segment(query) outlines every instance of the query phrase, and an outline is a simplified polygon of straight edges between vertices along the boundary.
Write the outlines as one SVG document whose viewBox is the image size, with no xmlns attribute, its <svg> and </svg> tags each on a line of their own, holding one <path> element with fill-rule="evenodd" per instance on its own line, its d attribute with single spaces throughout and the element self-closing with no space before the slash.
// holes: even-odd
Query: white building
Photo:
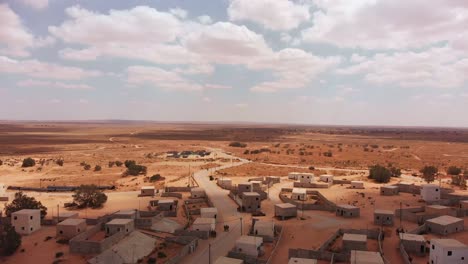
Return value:
<svg viewBox="0 0 468 264">
<path fill-rule="evenodd" d="M 468 264 L 468 247 L 464 244 L 457 240 L 453 239 L 432 239 L 431 241 L 429 263 L 432 264 Z"/>
<path fill-rule="evenodd" d="M 288 262 L 288 264 L 317 264 L 317 260 L 315 259 L 298 258 L 290 258 Z"/>
<path fill-rule="evenodd" d="M 236 252 L 245 254 L 250 256 L 257 257 L 261 255 L 262 249 L 263 239 L 262 237 L 248 236 L 243 235 L 238 239 L 236 241 L 235 246 L 235 250 Z"/>
<path fill-rule="evenodd" d="M 209 218 L 199 217 L 193 222 L 192 226 L 192 230 L 201 231 L 214 231 L 215 229 L 215 219 L 213 218 Z"/>
<path fill-rule="evenodd" d="M 262 181 L 250 181 L 250 182 L 252 185 L 253 191 L 258 192 L 258 191 L 262 191 L 262 185 L 263 185 Z"/>
<path fill-rule="evenodd" d="M 312 173 L 300 173 L 298 176 L 298 181 L 301 183 L 311 183 L 315 181 L 314 174 Z"/>
<path fill-rule="evenodd" d="M 140 195 L 143 196 L 154 196 L 155 194 L 155 187 L 153 186 L 143 186 L 141 187 L 141 191 Z"/>
<path fill-rule="evenodd" d="M 200 209 L 200 213 L 202 218 L 212 218 L 216 219 L 217 218 L 217 214 L 218 212 L 217 208 L 213 207 L 208 207 L 210 208 L 202 208 Z"/>
<path fill-rule="evenodd" d="M 421 186 L 421 199 L 425 201 L 426 202 L 430 202 L 439 201 L 440 199 L 440 188 L 438 185 L 432 184 L 424 184 L 422 185 Z"/>
<path fill-rule="evenodd" d="M 263 236 L 267 236 L 273 238 L 275 234 L 275 225 L 273 221 L 265 221 L 259 220 L 255 222 L 254 227 L 254 235 Z"/>
<path fill-rule="evenodd" d="M 39 209 L 22 209 L 22 210 L 15 212 L 11 214 L 11 223 L 17 233 L 25 235 L 28 235 L 40 229 L 41 227 L 41 215 Z"/>
<path fill-rule="evenodd" d="M 217 259 L 214 264 L 244 264 L 244 261 L 240 259 L 231 258 L 222 256 Z"/>
<path fill-rule="evenodd" d="M 58 237 L 61 237 L 66 239 L 70 239 L 81 233 L 85 232 L 87 227 L 85 219 L 75 218 L 69 218 L 57 224 L 56 229 L 56 233 Z"/>
<path fill-rule="evenodd" d="M 380 253 L 376 252 L 354 250 L 351 251 L 351 258 L 350 263 L 363 264 L 384 264 L 384 262 Z"/>
<path fill-rule="evenodd" d="M 302 188 L 293 188 L 291 196 L 292 201 L 293 200 L 299 200 L 303 201 L 307 200 L 307 194 L 306 189 Z"/>
<path fill-rule="evenodd" d="M 351 181 L 351 188 L 356 189 L 364 189 L 364 182 L 362 181 Z"/>
<path fill-rule="evenodd" d="M 206 197 L 205 190 L 203 188 L 199 187 L 195 187 L 191 189 L 191 198 L 202 198 Z"/>
<path fill-rule="evenodd" d="M 300 179 L 299 178 L 300 173 L 298 172 L 292 172 L 288 173 L 288 179 L 296 180 Z"/>
<path fill-rule="evenodd" d="M 126 233 L 127 234 L 133 232 L 135 228 L 133 219 L 114 219 L 109 222 L 105 224 L 106 236 L 111 236 L 117 233 L 122 232 Z"/>
<path fill-rule="evenodd" d="M 225 189 L 230 189 L 232 186 L 232 179 L 228 178 L 219 178 L 217 182 L 219 186 Z"/>
<path fill-rule="evenodd" d="M 333 179 L 334 177 L 333 175 L 323 174 L 325 175 L 320 175 L 320 181 L 328 183 L 333 183 Z"/>
</svg>

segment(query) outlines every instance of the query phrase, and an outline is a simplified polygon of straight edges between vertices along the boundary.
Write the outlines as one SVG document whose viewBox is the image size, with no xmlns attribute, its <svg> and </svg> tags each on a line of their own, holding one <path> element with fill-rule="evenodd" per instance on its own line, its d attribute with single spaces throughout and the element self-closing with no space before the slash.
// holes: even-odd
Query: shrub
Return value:
<svg viewBox="0 0 468 264">
<path fill-rule="evenodd" d="M 22 163 L 22 167 L 31 167 L 35 166 L 36 162 L 35 164 L 35 160 L 29 157 L 27 158 L 25 158 Z"/>
<path fill-rule="evenodd" d="M 118 167 L 120 167 L 124 164 L 120 161 L 115 161 L 115 165 Z"/>
<path fill-rule="evenodd" d="M 309 168 L 307 169 L 311 170 L 315 170 L 315 167 L 313 166 L 309 166 Z"/>
<path fill-rule="evenodd" d="M 3 161 L 1 159 L 0 161 L 0 166 L 4 165 L 3 164 Z"/>
<path fill-rule="evenodd" d="M 373 165 L 375 166 L 371 166 L 369 170 L 369 174 L 368 178 L 372 179 L 379 183 L 386 183 L 390 181 L 391 175 L 391 171 L 385 167 L 380 165 Z"/>
<path fill-rule="evenodd" d="M 160 251 L 161 252 L 158 252 L 157 256 L 158 254 L 158 258 L 166 258 L 167 256 L 165 253 Z"/>
<path fill-rule="evenodd" d="M 15 197 L 11 203 L 5 206 L 5 212 L 8 217 L 10 217 L 12 213 L 19 211 L 23 209 L 40 209 L 41 211 L 41 218 L 45 217 L 47 213 L 47 207 L 43 206 L 41 202 L 36 200 L 34 197 L 30 197 L 26 195 L 21 192 L 17 192 L 16 194 L 15 192 Z"/>
<path fill-rule="evenodd" d="M 246 154 L 244 155 L 249 154 L 250 154 L 250 151 L 249 150 L 245 150 L 243 154 Z"/>
<path fill-rule="evenodd" d="M 55 257 L 55 258 L 59 258 L 63 256 L 65 254 L 62 252 L 56 252 Z"/>
<path fill-rule="evenodd" d="M 156 174 L 152 176 L 149 178 L 150 183 L 151 182 L 153 182 L 163 180 L 166 178 L 164 176 L 163 178 L 160 174 Z"/>
<path fill-rule="evenodd" d="M 147 171 L 147 167 L 145 166 L 135 164 L 131 164 L 126 168 L 128 169 L 124 172 L 124 176 L 132 175 L 133 176 L 137 176 L 141 174 L 146 175 Z"/>
<path fill-rule="evenodd" d="M 323 155 L 326 157 L 332 157 L 333 155 L 331 151 L 330 150 L 326 152 L 323 152 Z"/>
<path fill-rule="evenodd" d="M 109 161 L 108 163 L 108 167 L 111 168 L 115 165 L 115 162 L 113 161 Z"/>
<path fill-rule="evenodd" d="M 148 259 L 147 263 L 150 264 L 156 264 L 157 262 L 156 263 L 156 259 L 157 258 L 152 257 L 148 258 Z"/>
<path fill-rule="evenodd" d="M 82 185 L 78 188 L 76 189 L 74 194 L 72 196 L 74 200 L 74 201 L 78 206 L 80 208 L 87 208 L 85 207 L 97 208 L 101 207 L 107 200 L 107 195 L 99 189 L 96 185 L 92 184 L 93 185 Z"/>
<path fill-rule="evenodd" d="M 15 231 L 14 227 L 9 224 L 5 224 L 3 227 L 3 232 L 0 232 L 0 247 L 2 250 L 3 255 L 7 255 L 7 256 L 11 255 L 20 247 L 22 240 L 20 235 Z"/>
<path fill-rule="evenodd" d="M 422 173 L 423 173 L 423 177 L 426 182 L 429 183 L 434 181 L 435 180 L 435 176 L 438 172 L 438 169 L 434 166 L 426 166 L 419 171 Z"/>
<path fill-rule="evenodd" d="M 63 166 L 64 162 L 64 160 L 62 159 L 58 159 L 56 162 L 57 165 L 62 166 Z"/>
<path fill-rule="evenodd" d="M 96 165 L 94 169 L 94 171 L 101 171 L 102 169 L 103 168 L 99 165 Z"/>
<path fill-rule="evenodd" d="M 462 171 L 461 168 L 459 168 L 455 166 L 450 166 L 447 170 L 447 174 L 452 175 L 457 175 L 461 174 Z"/>
<path fill-rule="evenodd" d="M 91 165 L 87 164 L 85 165 L 84 166 L 85 171 L 86 170 L 90 170 L 91 169 Z"/>
<path fill-rule="evenodd" d="M 389 168 L 389 169 L 391 173 L 391 177 L 400 177 L 402 173 L 401 174 L 401 169 L 397 168 L 392 166 L 392 167 Z"/>
<path fill-rule="evenodd" d="M 125 167 L 129 168 L 130 166 L 135 165 L 136 165 L 136 162 L 133 160 L 127 160 L 124 162 L 125 166 Z"/>
<path fill-rule="evenodd" d="M 247 144 L 239 142 L 232 142 L 228 145 L 231 147 L 237 147 L 244 148 L 248 145 Z"/>
</svg>

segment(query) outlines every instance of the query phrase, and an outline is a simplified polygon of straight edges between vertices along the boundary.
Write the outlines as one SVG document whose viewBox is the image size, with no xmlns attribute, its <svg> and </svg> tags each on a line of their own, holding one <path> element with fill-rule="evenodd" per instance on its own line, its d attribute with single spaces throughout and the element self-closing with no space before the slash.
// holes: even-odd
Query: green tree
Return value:
<svg viewBox="0 0 468 264">
<path fill-rule="evenodd" d="M 155 182 L 158 181 L 166 179 L 164 178 L 166 177 L 162 177 L 160 174 L 156 174 L 154 175 L 149 178 L 150 183 L 151 182 Z"/>
<path fill-rule="evenodd" d="M 391 173 L 391 177 L 400 177 L 402 173 L 401 174 L 401 169 L 397 168 L 392 166 L 392 167 L 389 168 L 389 169 Z"/>
<path fill-rule="evenodd" d="M 124 173 L 124 176 L 129 175 L 135 176 L 142 175 L 140 174 L 146 175 L 147 171 L 147 167 L 145 166 L 135 164 L 131 164 Z"/>
<path fill-rule="evenodd" d="M 424 180 L 428 183 L 434 182 L 436 174 L 438 173 L 438 169 L 434 166 L 424 166 L 420 171 L 423 175 Z"/>
<path fill-rule="evenodd" d="M 124 162 L 125 166 L 125 167 L 129 168 L 130 166 L 135 165 L 136 165 L 136 162 L 133 160 L 127 160 Z"/>
<path fill-rule="evenodd" d="M 15 231 L 14 227 L 9 224 L 5 224 L 3 227 L 3 232 L 0 233 L 0 249 L 2 249 L 2 254 L 7 256 L 11 255 L 20 247 L 22 240 L 21 241 L 21 236 Z"/>
<path fill-rule="evenodd" d="M 461 168 L 459 168 L 455 166 L 450 166 L 447 170 L 447 174 L 452 175 L 457 175 L 461 174 L 462 171 Z"/>
<path fill-rule="evenodd" d="M 375 166 L 371 166 L 369 170 L 369 174 L 368 178 L 375 180 L 377 182 L 382 183 L 386 183 L 390 181 L 391 175 L 392 175 L 390 170 L 383 166 L 379 165 L 373 165 Z"/>
<path fill-rule="evenodd" d="M 97 171 L 95 172 L 100 171 L 102 170 L 102 168 L 100 165 L 96 165 L 94 169 L 94 171 Z"/>
<path fill-rule="evenodd" d="M 8 217 L 10 217 L 12 213 L 19 211 L 23 209 L 40 209 L 41 211 L 41 218 L 44 218 L 47 214 L 47 209 L 41 202 L 36 200 L 34 197 L 30 197 L 26 195 L 21 192 L 17 192 L 16 194 L 15 192 L 15 197 L 11 203 L 6 205 L 5 208 L 5 212 Z"/>
<path fill-rule="evenodd" d="M 29 157 L 27 158 L 25 158 L 22 163 L 22 167 L 31 167 L 35 166 L 36 162 L 35 164 L 35 160 Z"/>
<path fill-rule="evenodd" d="M 248 145 L 247 144 L 239 142 L 232 142 L 228 145 L 231 147 L 237 147 L 244 148 Z"/>
<path fill-rule="evenodd" d="M 106 203 L 107 199 L 107 195 L 99 189 L 96 185 L 92 184 L 93 185 L 82 185 L 78 188 L 76 189 L 74 194 L 72 196 L 74 200 L 74 201 L 78 206 L 80 208 L 84 208 L 89 207 L 94 208 L 98 208 L 102 207 L 104 203 Z"/>
<path fill-rule="evenodd" d="M 113 161 L 109 161 L 108 163 L 108 167 L 111 168 L 115 165 L 115 162 Z"/>
<path fill-rule="evenodd" d="M 115 165 L 118 167 L 120 167 L 124 164 L 120 161 L 115 161 Z"/>
</svg>

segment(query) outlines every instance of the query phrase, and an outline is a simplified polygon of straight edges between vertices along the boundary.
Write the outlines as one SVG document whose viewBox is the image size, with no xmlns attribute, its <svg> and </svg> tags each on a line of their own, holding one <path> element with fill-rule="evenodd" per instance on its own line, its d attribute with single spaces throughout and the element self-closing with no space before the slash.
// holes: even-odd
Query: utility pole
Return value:
<svg viewBox="0 0 468 264">
<path fill-rule="evenodd" d="M 400 231 L 402 228 L 402 202 L 400 202 Z"/>
<path fill-rule="evenodd" d="M 57 223 L 61 222 L 60 221 L 59 210 L 59 204 L 57 204 Z"/>
<path fill-rule="evenodd" d="M 208 253 L 209 264 L 211 264 L 211 242 L 209 245 L 209 255 Z"/>
<path fill-rule="evenodd" d="M 243 221 L 241 216 L 240 219 L 240 223 L 241 231 L 241 235 L 243 235 Z"/>
</svg>

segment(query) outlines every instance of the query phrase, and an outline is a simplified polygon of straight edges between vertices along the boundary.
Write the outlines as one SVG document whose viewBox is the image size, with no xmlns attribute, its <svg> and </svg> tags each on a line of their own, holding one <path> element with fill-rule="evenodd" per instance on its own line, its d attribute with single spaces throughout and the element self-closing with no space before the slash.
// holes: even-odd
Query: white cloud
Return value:
<svg viewBox="0 0 468 264">
<path fill-rule="evenodd" d="M 304 41 L 326 43 L 340 47 L 351 48 L 378 49 L 401 49 L 423 47 L 447 41 L 451 42 L 462 36 L 467 34 L 468 14 L 468 1 L 454 1 L 434 0 L 428 5 L 426 0 L 415 0 L 411 1 L 399 0 L 386 1 L 382 0 L 336 0 L 332 1 L 322 0 L 314 0 L 318 9 L 313 15 L 313 26 L 301 32 Z"/>
<path fill-rule="evenodd" d="M 89 104 L 89 101 L 86 99 L 79 99 L 78 102 L 80 104 Z"/>
<path fill-rule="evenodd" d="M 402 87 L 436 87 L 443 88 L 460 87 L 468 78 L 466 73 L 468 69 L 468 59 L 459 59 L 460 55 L 459 53 L 447 47 L 440 47 L 418 52 L 404 51 L 406 52 L 396 52 L 391 54 L 379 53 L 368 59 L 357 64 L 341 69 L 337 70 L 337 73 L 346 75 L 363 74 L 366 81 L 375 84 L 396 84 Z"/>
<path fill-rule="evenodd" d="M 201 15 L 203 16 L 198 16 L 197 18 L 200 23 L 205 24 L 211 24 L 213 22 L 210 16 L 206 15 Z"/>
<path fill-rule="evenodd" d="M 27 80 L 19 81 L 16 85 L 23 87 L 42 87 L 57 88 L 70 89 L 89 90 L 94 88 L 90 86 L 85 84 L 74 84 L 59 82 L 52 82 L 48 81 L 36 80 L 29 79 Z"/>
<path fill-rule="evenodd" d="M 170 9 L 169 12 L 174 15 L 180 18 L 185 19 L 187 17 L 188 13 L 186 10 L 179 8 L 172 8 L 174 9 Z"/>
<path fill-rule="evenodd" d="M 358 55 L 360 54 L 353 53 L 351 57 L 350 56 L 350 61 L 354 63 L 364 62 L 362 61 L 366 60 L 366 57 L 364 56 Z"/>
<path fill-rule="evenodd" d="M 244 109 L 248 107 L 248 104 L 244 103 L 238 103 L 234 105 L 235 107 L 240 109 Z"/>
<path fill-rule="evenodd" d="M 59 51 L 59 56 L 64 59 L 81 61 L 85 61 L 96 60 L 96 59 L 100 54 L 100 53 L 97 49 L 91 48 L 78 50 L 69 48 L 66 48 Z"/>
<path fill-rule="evenodd" d="M 155 67 L 139 66 L 131 66 L 127 68 L 128 78 L 128 82 L 131 84 L 138 85 L 149 84 L 155 87 L 160 88 L 166 90 L 174 90 L 195 91 L 202 90 L 203 86 L 195 83 L 189 80 L 174 72 L 167 71 L 160 68 Z"/>
<path fill-rule="evenodd" d="M 36 60 L 15 60 L 4 56 L 0 56 L 0 73 L 7 73 L 24 74 L 31 77 L 46 79 L 73 80 L 79 80 L 84 78 L 93 77 L 101 75 L 101 73 L 97 71 L 90 71 L 75 67 L 63 66 L 57 64 L 41 62 Z"/>
<path fill-rule="evenodd" d="M 274 30 L 289 30 L 298 27 L 301 23 L 310 20 L 309 5 L 297 4 L 292 1 L 286 0 L 257 0 L 253 1 L 249 0 L 232 0 L 228 8 L 228 13 L 230 20 L 235 21 L 249 20 L 262 25 L 266 28 Z"/>
<path fill-rule="evenodd" d="M 205 102 L 210 103 L 212 101 L 210 97 L 204 97 L 203 100 Z"/>
<path fill-rule="evenodd" d="M 27 29 L 23 24 L 19 16 L 12 10 L 11 10 L 7 4 L 0 4 L 0 54 L 14 56 L 24 57 L 29 56 L 29 52 L 27 49 L 33 46 L 34 42 L 34 37 Z"/>
<path fill-rule="evenodd" d="M 44 9 L 48 6 L 49 2 L 48 0 L 17 0 L 24 5 L 31 7 L 35 9 L 40 10 Z"/>
<path fill-rule="evenodd" d="M 52 99 L 51 98 L 50 103 L 54 104 L 58 104 L 62 102 L 60 99 Z"/>
<path fill-rule="evenodd" d="M 281 32 L 280 39 L 281 41 L 285 43 L 289 43 L 292 39 L 291 35 L 287 33 L 283 32 L 282 34 Z"/>
</svg>

